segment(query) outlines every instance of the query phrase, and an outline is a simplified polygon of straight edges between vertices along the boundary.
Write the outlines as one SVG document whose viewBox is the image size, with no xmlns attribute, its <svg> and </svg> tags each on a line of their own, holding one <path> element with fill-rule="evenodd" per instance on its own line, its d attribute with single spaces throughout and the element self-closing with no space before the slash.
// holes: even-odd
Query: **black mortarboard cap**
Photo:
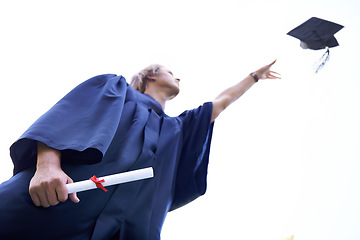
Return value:
<svg viewBox="0 0 360 240">
<path fill-rule="evenodd" d="M 343 26 L 329 21 L 314 17 L 313 17 L 308 20 L 299 26 L 295 28 L 289 32 L 287 34 L 301 40 L 301 47 L 316 50 L 334 47 L 339 45 L 337 41 L 333 35 L 344 27 Z"/>
</svg>

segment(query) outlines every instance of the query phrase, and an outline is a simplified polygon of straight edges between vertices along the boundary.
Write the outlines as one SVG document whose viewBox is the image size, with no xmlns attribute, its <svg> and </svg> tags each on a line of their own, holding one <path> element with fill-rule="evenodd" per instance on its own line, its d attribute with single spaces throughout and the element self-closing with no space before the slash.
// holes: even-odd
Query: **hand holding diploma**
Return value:
<svg viewBox="0 0 360 240">
<path fill-rule="evenodd" d="M 106 186 L 139 180 L 153 177 L 153 171 L 152 167 L 108 176 L 101 178 L 94 176 L 89 180 L 78 182 L 73 184 L 73 180 L 62 170 L 60 160 L 61 152 L 51 148 L 40 142 L 38 142 L 37 151 L 38 151 L 37 168 L 35 173 L 30 182 L 29 193 L 34 204 L 39 207 L 41 206 L 46 208 L 51 206 L 55 206 L 61 202 L 65 202 L 69 198 L 75 203 L 80 202 L 75 192 L 83 191 L 99 187 L 107 190 L 103 187 Z"/>
<path fill-rule="evenodd" d="M 41 206 L 46 208 L 51 206 L 55 206 L 61 202 L 65 202 L 69 197 L 74 203 L 78 203 L 80 201 L 77 196 L 76 193 L 68 194 L 66 186 L 67 183 L 72 183 L 73 181 L 62 169 L 60 160 L 61 152 L 57 150 L 51 148 L 40 142 L 38 142 L 37 150 L 38 154 L 37 160 L 36 171 L 30 182 L 29 189 L 29 193 L 34 205 L 39 207 Z"/>
<path fill-rule="evenodd" d="M 110 175 L 99 178 L 98 179 L 95 175 L 88 180 L 80 181 L 75 183 L 63 172 L 59 170 L 59 174 L 64 174 L 63 182 L 55 180 L 49 185 L 53 185 L 56 191 L 51 191 L 51 189 L 45 186 L 46 190 L 43 195 L 40 190 L 37 194 L 31 196 L 34 197 L 34 204 L 37 206 L 47 207 L 56 205 L 60 202 L 64 202 L 68 199 L 64 195 L 69 196 L 72 201 L 76 203 L 80 201 L 76 196 L 76 192 L 80 192 L 97 188 L 100 188 L 106 192 L 108 190 L 104 187 L 108 186 L 130 182 L 154 177 L 153 168 L 149 167 L 150 168 L 146 168 L 127 172 Z M 66 188 L 66 192 L 63 187 L 66 180 L 67 181 Z M 36 199 L 35 196 L 41 196 L 42 196 L 41 201 L 40 198 Z M 54 196 L 51 197 L 51 192 L 55 192 Z M 42 183 L 42 186 L 47 185 L 47 184 Z M 44 174 L 39 173 L 41 177 Z M 35 204 L 35 200 L 39 201 Z M 54 174 L 53 170 L 51 174 Z M 50 196 L 51 198 L 45 196 Z"/>
</svg>

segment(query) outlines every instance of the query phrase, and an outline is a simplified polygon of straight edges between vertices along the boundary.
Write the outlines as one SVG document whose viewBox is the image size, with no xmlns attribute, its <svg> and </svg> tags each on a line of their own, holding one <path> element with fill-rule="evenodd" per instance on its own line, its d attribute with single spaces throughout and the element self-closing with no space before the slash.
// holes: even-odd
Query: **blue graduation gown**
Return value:
<svg viewBox="0 0 360 240">
<path fill-rule="evenodd" d="M 142 94 L 131 87 L 122 76 L 107 74 L 94 77 L 82 83 L 70 92 L 32 125 L 9 149 L 14 165 L 14 177 L 0 185 L 0 239 L 107 239 L 160 239 L 161 228 L 167 212 L 183 206 L 205 193 L 208 161 L 213 125 L 211 121 L 212 103 L 206 103 L 196 109 L 186 111 L 176 117 L 169 117 L 162 110 L 161 105 L 148 95 Z M 29 182 L 35 172 L 37 140 L 61 151 L 62 169 L 75 181 L 88 179 L 94 175 L 101 176 L 152 166 L 154 170 L 154 178 L 109 187 L 106 193 L 99 189 L 77 193 L 81 200 L 78 204 L 68 201 L 49 208 L 36 207 L 32 202 L 28 190 Z"/>
</svg>

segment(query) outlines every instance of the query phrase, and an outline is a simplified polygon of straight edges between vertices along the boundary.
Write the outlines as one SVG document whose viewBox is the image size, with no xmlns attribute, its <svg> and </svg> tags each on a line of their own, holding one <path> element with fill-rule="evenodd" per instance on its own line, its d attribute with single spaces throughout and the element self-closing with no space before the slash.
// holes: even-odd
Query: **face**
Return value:
<svg viewBox="0 0 360 240">
<path fill-rule="evenodd" d="M 180 90 L 179 85 L 180 79 L 174 77 L 172 72 L 168 69 L 164 67 L 161 67 L 157 72 L 156 76 L 153 77 L 153 79 L 158 85 L 158 86 L 167 91 L 170 98 L 171 99 L 175 97 L 179 92 Z"/>
</svg>

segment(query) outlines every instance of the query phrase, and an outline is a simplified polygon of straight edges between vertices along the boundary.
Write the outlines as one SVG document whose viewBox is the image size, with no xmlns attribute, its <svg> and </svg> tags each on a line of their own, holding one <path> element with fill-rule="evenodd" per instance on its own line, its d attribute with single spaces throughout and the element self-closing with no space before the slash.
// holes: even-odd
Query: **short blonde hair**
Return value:
<svg viewBox="0 0 360 240">
<path fill-rule="evenodd" d="M 134 89 L 140 91 L 138 92 L 144 93 L 146 89 L 146 84 L 149 79 L 148 80 L 148 76 L 152 76 L 156 75 L 159 69 L 163 67 L 162 65 L 157 64 L 153 64 L 145 68 L 138 73 L 133 76 L 130 84 Z"/>
</svg>

